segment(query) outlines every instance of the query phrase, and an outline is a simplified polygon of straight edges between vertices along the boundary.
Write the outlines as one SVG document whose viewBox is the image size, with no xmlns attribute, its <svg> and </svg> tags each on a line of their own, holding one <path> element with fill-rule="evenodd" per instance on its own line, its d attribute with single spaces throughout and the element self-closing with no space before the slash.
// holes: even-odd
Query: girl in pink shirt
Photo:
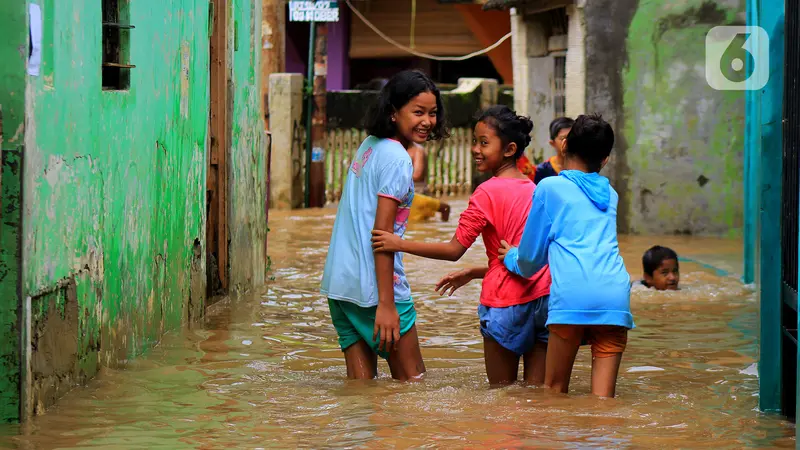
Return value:
<svg viewBox="0 0 800 450">
<path fill-rule="evenodd" d="M 479 114 L 474 130 L 472 153 L 479 171 L 492 173 L 493 177 L 480 185 L 470 198 L 468 209 L 461 215 L 455 236 L 448 243 L 424 243 L 404 240 L 391 233 L 373 231 L 373 247 L 376 252 L 403 252 L 434 259 L 455 261 L 461 258 L 479 235 L 483 236 L 489 267 L 467 270 L 457 276 L 445 277 L 436 288 L 443 293 L 450 288 L 450 293 L 473 278 L 484 278 L 478 311 L 484 343 L 486 372 L 492 386 L 509 384 L 518 380 L 519 360 L 523 359 L 525 382 L 538 385 L 543 382 L 548 333 L 546 326 L 548 300 L 551 280 L 548 266 L 529 278 L 523 278 L 509 272 L 498 258 L 498 249 L 502 246 L 501 241 L 519 243 L 532 203 L 535 184 L 517 169 L 516 162 L 530 142 L 533 125 L 529 118 L 518 115 L 506 106 L 493 106 Z"/>
</svg>

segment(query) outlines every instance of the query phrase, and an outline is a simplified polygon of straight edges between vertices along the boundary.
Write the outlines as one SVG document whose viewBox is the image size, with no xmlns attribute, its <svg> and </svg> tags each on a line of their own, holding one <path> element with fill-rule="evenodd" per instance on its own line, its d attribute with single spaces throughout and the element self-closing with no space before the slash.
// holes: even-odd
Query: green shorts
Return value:
<svg viewBox="0 0 800 450">
<path fill-rule="evenodd" d="M 388 359 L 388 352 L 378 350 L 379 340 L 373 340 L 373 335 L 377 306 L 369 307 L 361 307 L 351 302 L 329 299 L 329 305 L 332 321 L 338 335 L 338 342 L 343 351 L 363 339 L 373 351 L 384 359 Z M 400 330 L 401 336 L 408 332 L 415 324 L 416 314 L 413 301 L 395 302 L 400 321 Z"/>
</svg>

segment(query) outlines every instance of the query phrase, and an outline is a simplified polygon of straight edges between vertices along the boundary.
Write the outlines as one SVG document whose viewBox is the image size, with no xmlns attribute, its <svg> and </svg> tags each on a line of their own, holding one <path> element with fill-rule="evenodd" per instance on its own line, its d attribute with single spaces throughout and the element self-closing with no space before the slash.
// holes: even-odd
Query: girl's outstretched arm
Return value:
<svg viewBox="0 0 800 450">
<path fill-rule="evenodd" d="M 374 258 L 379 300 L 376 314 L 373 339 L 380 337 L 378 349 L 388 351 L 395 349 L 400 337 L 400 321 L 395 304 L 393 280 L 394 272 L 394 253 L 388 252 L 374 252 Z M 373 233 L 377 231 L 392 232 L 398 207 L 398 201 L 387 197 L 379 196 Z"/>
<path fill-rule="evenodd" d="M 456 233 L 448 243 L 430 243 L 416 242 L 404 240 L 392 233 L 373 231 L 373 251 L 380 252 L 387 251 L 408 253 L 427 258 L 433 259 L 453 261 L 459 260 L 482 232 L 488 222 L 481 205 L 489 201 L 487 195 L 480 187 L 471 197 L 468 207 L 461 215 Z"/>
<path fill-rule="evenodd" d="M 454 236 L 448 243 L 431 243 L 417 242 L 404 240 L 390 231 L 379 230 L 375 229 L 372 233 L 373 248 L 375 253 L 388 252 L 400 252 L 412 254 L 431 259 L 454 261 L 459 260 L 467 250 Z"/>
<path fill-rule="evenodd" d="M 451 273 L 443 277 L 437 284 L 435 290 L 442 296 L 446 295 L 451 296 L 459 288 L 473 280 L 485 278 L 486 274 L 488 271 L 488 267 L 471 267 L 473 268 L 463 269 L 459 271 Z"/>
</svg>

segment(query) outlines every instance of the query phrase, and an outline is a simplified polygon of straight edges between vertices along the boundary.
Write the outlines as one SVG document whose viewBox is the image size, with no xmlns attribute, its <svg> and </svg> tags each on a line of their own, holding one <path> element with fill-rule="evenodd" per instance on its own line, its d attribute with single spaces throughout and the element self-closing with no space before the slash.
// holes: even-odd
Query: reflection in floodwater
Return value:
<svg viewBox="0 0 800 450">
<path fill-rule="evenodd" d="M 406 263 L 417 303 L 422 351 L 429 371 L 423 382 L 400 383 L 391 380 L 382 361 L 380 379 L 366 382 L 348 381 L 325 299 L 317 294 L 335 209 L 288 213 L 271 213 L 270 254 L 275 265 L 274 280 L 262 291 L 212 306 L 203 329 L 169 334 L 158 348 L 123 371 L 105 370 L 88 387 L 74 390 L 44 416 L 35 419 L 24 431 L 17 427 L 0 428 L 0 448 L 135 447 L 191 448 L 328 447 L 597 447 L 686 448 L 794 447 L 794 426 L 778 418 L 758 412 L 757 345 L 757 303 L 753 291 L 737 282 L 741 251 L 736 241 L 689 237 L 622 237 L 620 241 L 627 268 L 640 277 L 642 252 L 655 243 L 672 247 L 683 257 L 732 272 L 729 277 L 698 262 L 681 262 L 681 292 L 634 291 L 631 304 L 638 328 L 630 333 L 615 399 L 597 399 L 589 395 L 589 349 L 580 351 L 570 396 L 554 395 L 541 389 L 519 386 L 490 390 L 486 380 L 476 314 L 480 283 L 469 284 L 450 298 L 440 298 L 432 291 L 436 280 L 451 270 L 486 262 L 480 241 L 457 265 L 406 256 Z M 411 226 L 408 239 L 439 241 L 451 238 L 457 223 L 430 222 Z M 467 203 L 454 201 L 454 219 Z"/>
</svg>

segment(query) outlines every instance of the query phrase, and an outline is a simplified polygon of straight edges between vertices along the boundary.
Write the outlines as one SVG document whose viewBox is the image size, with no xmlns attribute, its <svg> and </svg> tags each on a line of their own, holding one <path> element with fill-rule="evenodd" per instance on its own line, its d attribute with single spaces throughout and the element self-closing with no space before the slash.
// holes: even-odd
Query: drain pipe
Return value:
<svg viewBox="0 0 800 450">
<path fill-rule="evenodd" d="M 305 129 L 306 135 L 305 176 L 304 204 L 306 209 L 310 207 L 310 183 L 311 179 L 310 175 L 311 169 L 313 144 L 312 137 L 313 94 L 315 45 L 316 39 L 316 24 L 313 20 L 308 24 L 310 25 L 308 63 L 307 71 L 306 98 L 306 120 Z"/>
</svg>

